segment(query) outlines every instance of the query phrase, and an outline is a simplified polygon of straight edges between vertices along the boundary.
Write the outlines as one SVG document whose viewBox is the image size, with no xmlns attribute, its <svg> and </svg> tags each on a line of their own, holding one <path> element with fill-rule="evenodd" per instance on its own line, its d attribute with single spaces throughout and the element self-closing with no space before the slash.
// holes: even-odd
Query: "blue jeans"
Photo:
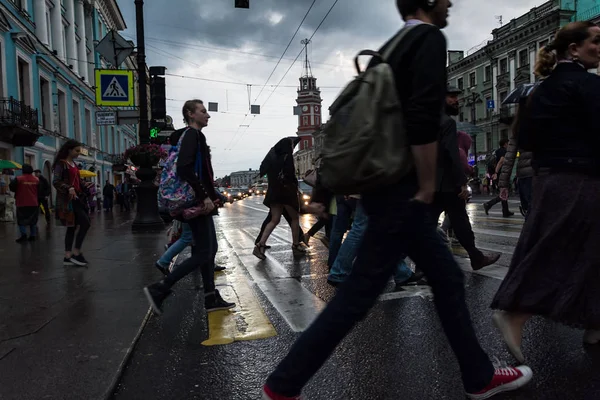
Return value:
<svg viewBox="0 0 600 400">
<path fill-rule="evenodd" d="M 187 246 L 191 245 L 193 240 L 191 228 L 188 223 L 182 223 L 182 233 L 180 238 L 176 242 L 171 245 L 158 261 L 159 264 L 164 267 L 168 267 L 174 257 L 183 251 Z"/>
<path fill-rule="evenodd" d="M 356 199 L 351 198 L 345 201 L 344 196 L 336 196 L 337 209 L 337 213 L 334 217 L 332 224 L 331 236 L 329 243 L 329 250 L 328 265 L 331 269 L 335 260 L 342 245 L 343 237 L 348 229 L 352 215 L 356 206 Z"/>
<path fill-rule="evenodd" d="M 363 320 L 376 302 L 401 258 L 407 254 L 425 274 L 434 294 L 434 302 L 438 316 L 449 343 L 458 361 L 465 390 L 474 393 L 480 391 L 490 383 L 494 374 L 494 368 L 487 355 L 479 345 L 465 300 L 464 275 L 450 251 L 436 231 L 437 223 L 434 219 L 432 206 L 411 200 L 418 189 L 410 184 L 396 184 L 379 191 L 363 195 L 362 202 L 369 219 L 369 223 L 350 277 L 342 284 L 334 297 L 308 329 L 303 332 L 274 372 L 268 377 L 267 384 L 275 393 L 291 397 L 299 395 L 305 385 L 331 355 L 337 346 L 359 321 Z"/>
<path fill-rule="evenodd" d="M 213 217 L 211 216 L 200 216 L 188 221 L 189 227 L 192 234 L 193 244 L 191 257 L 186 259 L 170 272 L 165 278 L 163 282 L 166 288 L 170 288 L 181 279 L 199 268 L 202 276 L 204 291 L 205 295 L 209 295 L 215 293 L 214 272 L 214 258 L 217 250 L 217 240 Z"/>
<path fill-rule="evenodd" d="M 328 279 L 334 282 L 342 283 L 349 276 L 352 270 L 352 266 L 363 238 L 366 232 L 368 224 L 368 218 L 360 201 L 356 205 L 355 214 L 351 229 L 342 245 L 336 258 L 332 266 Z M 413 273 L 407 265 L 403 258 L 396 267 L 394 273 L 394 281 L 398 284 L 402 283 L 409 279 Z"/>
<path fill-rule="evenodd" d="M 33 237 L 37 236 L 37 225 L 34 224 L 29 226 L 30 230 L 30 236 Z M 27 226 L 25 226 L 19 225 L 19 229 L 21 236 L 27 236 Z"/>
</svg>

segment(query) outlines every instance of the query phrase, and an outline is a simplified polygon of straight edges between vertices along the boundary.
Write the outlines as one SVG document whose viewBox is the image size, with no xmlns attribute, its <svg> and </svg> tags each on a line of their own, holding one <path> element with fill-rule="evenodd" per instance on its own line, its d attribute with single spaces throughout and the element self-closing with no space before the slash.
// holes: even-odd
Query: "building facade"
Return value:
<svg viewBox="0 0 600 400">
<path fill-rule="evenodd" d="M 247 171 L 242 171 L 234 172 L 230 174 L 230 185 L 235 188 L 248 187 L 252 185 L 255 181 L 259 175 L 259 171 L 250 169 Z"/>
<path fill-rule="evenodd" d="M 510 137 L 510 127 L 514 118 L 515 106 L 502 106 L 501 103 L 512 90 L 522 84 L 536 82 L 533 72 L 537 51 L 551 41 L 558 29 L 575 18 L 577 13 L 576 2 L 560 0 L 550 0 L 499 28 L 492 31 L 493 38 L 485 44 L 466 56 L 463 51 L 448 51 L 448 83 L 463 90 L 460 100 L 461 106 L 457 122 L 469 122 L 476 126 L 471 133 L 476 151 L 470 154 L 471 159 L 477 158 L 479 162 L 479 175 L 485 174 L 482 162 L 488 154 L 498 148 L 499 140 Z"/>
<path fill-rule="evenodd" d="M 113 173 L 111 158 L 138 142 L 137 125 L 96 126 L 95 112 L 101 109 L 95 105 L 94 69 L 110 67 L 110 63 L 95 52 L 94 47 L 110 30 L 123 30 L 127 27 L 115 0 L 0 0 L 0 57 L 1 61 L 0 96 L 2 107 L 0 111 L 0 158 L 30 164 L 35 168 L 40 169 L 47 178 L 51 178 L 50 166 L 58 148 L 69 138 L 77 139 L 85 145 L 80 161 L 85 169 L 93 169 L 98 175 L 97 182 L 108 180 L 118 183 L 122 178 L 123 173 Z M 130 57 L 120 68 L 135 69 L 134 60 Z"/>
</svg>

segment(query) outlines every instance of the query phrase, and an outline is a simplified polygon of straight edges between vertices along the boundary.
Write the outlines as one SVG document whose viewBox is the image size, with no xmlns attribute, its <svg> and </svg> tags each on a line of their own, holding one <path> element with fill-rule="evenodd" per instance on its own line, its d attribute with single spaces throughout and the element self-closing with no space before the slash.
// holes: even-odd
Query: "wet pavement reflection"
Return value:
<svg viewBox="0 0 600 400">
<path fill-rule="evenodd" d="M 226 206 L 216 219 L 219 239 L 218 264 L 227 266 L 227 270 L 217 275 L 217 285 L 229 299 L 238 303 L 236 309 L 205 316 L 201 292 L 194 291 L 193 276 L 176 287 L 176 294 L 165 303 L 165 313 L 159 318 L 151 317 L 115 394 L 114 399 L 151 399 L 174 398 L 203 399 L 258 399 L 264 379 L 286 353 L 298 334 L 306 328 L 335 293 L 327 283 L 327 250 L 317 238 L 312 240 L 309 255 L 294 258 L 291 251 L 291 232 L 283 222 L 271 236 L 266 260 L 261 261 L 251 255 L 255 237 L 268 211 L 261 203 L 262 197 L 252 197 Z M 371 314 L 345 339 L 325 366 L 306 387 L 306 399 L 464 399 L 458 367 L 446 341 L 433 306 L 431 291 L 425 286 L 397 292 L 391 281 Z M 534 317 L 525 329 L 523 348 L 535 375 L 531 384 L 522 391 L 497 398 L 508 399 L 583 399 L 600 397 L 600 347 L 582 347 L 581 332 Z M 496 265 L 473 272 L 463 249 L 458 245 L 453 246 L 453 251 L 466 276 L 467 300 L 478 335 L 484 348 L 489 354 L 514 363 L 491 322 L 490 302 L 506 272 L 523 223 L 523 217 L 503 218 L 499 207 L 486 216 L 481 205 L 487 198 L 475 198 L 468 208 L 479 248 L 485 251 L 502 252 L 502 257 Z M 316 220 L 310 216 L 302 216 L 301 223 L 306 231 Z M 243 336 L 249 332 L 269 332 L 265 335 Z M 516 210 L 519 204 L 512 201 L 510 206 Z"/>
<path fill-rule="evenodd" d="M 141 288 L 158 277 L 153 265 L 166 239 L 165 234 L 131 234 L 131 222 L 134 214 L 115 211 L 111 214 L 103 213 L 93 215 L 91 228 L 83 247 L 83 252 L 90 263 L 88 267 L 63 266 L 64 237 L 66 228 L 52 224 L 48 230 L 44 221 L 40 219 L 40 237 L 36 242 L 16 243 L 17 227 L 11 223 L 0 223 L 0 392 L 0 399 L 70 398 L 77 399 L 100 398 L 106 392 L 141 325 L 148 310 Z"/>
</svg>

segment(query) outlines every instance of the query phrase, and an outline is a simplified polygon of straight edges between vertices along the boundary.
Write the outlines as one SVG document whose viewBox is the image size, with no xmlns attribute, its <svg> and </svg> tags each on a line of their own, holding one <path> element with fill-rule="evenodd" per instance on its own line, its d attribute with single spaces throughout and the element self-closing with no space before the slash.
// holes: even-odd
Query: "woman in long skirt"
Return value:
<svg viewBox="0 0 600 400">
<path fill-rule="evenodd" d="M 600 142 L 597 133 L 597 117 L 600 113 L 600 76 L 586 72 L 600 64 L 600 28 L 589 22 L 575 22 L 567 25 L 558 32 L 554 41 L 539 53 L 535 72 L 542 77 L 545 71 L 551 71 L 548 76 L 532 93 L 528 99 L 520 104 L 518 130 L 520 147 L 533 152 L 533 162 L 536 172 L 533 183 L 532 207 L 515 251 L 509 271 L 491 305 L 496 311 L 493 318 L 511 352 L 521 362 L 525 361 L 521 349 L 522 327 L 532 315 L 539 315 L 563 324 L 585 330 L 583 341 L 589 344 L 600 344 L 600 206 L 600 160 L 597 154 Z"/>
</svg>

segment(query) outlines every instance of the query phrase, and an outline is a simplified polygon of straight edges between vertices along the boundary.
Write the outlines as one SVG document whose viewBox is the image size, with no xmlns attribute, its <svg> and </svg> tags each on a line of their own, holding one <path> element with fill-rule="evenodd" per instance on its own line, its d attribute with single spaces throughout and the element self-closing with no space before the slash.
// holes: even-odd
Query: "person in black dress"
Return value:
<svg viewBox="0 0 600 400">
<path fill-rule="evenodd" d="M 291 220 L 290 226 L 292 231 L 293 243 L 292 247 L 294 254 L 302 254 L 307 251 L 300 243 L 301 238 L 299 234 L 299 213 L 300 207 L 299 202 L 298 181 L 296 177 L 293 156 L 293 149 L 298 143 L 300 139 L 296 137 L 288 137 L 281 140 L 270 150 L 261 166 L 261 170 L 266 171 L 269 185 L 263 204 L 269 208 L 272 218 L 265 228 L 259 243 L 255 247 L 253 254 L 260 259 L 265 259 L 266 242 L 273 231 L 279 224 L 284 210 L 288 213 Z"/>
<path fill-rule="evenodd" d="M 490 306 L 496 310 L 493 318 L 512 354 L 522 363 L 525 359 L 521 350 L 522 328 L 532 315 L 538 315 L 569 326 L 585 330 L 583 341 L 588 344 L 600 344 L 600 248 L 600 209 L 598 205 L 600 189 L 600 162 L 598 155 L 597 121 L 600 110 L 600 76 L 586 72 L 600 65 L 600 28 L 590 22 L 575 22 L 566 25 L 558 32 L 554 41 L 539 52 L 536 70 L 551 71 L 548 76 L 519 107 L 516 125 L 520 147 L 533 153 L 532 164 L 535 170 L 531 210 L 525 223 L 508 272 Z"/>
</svg>

